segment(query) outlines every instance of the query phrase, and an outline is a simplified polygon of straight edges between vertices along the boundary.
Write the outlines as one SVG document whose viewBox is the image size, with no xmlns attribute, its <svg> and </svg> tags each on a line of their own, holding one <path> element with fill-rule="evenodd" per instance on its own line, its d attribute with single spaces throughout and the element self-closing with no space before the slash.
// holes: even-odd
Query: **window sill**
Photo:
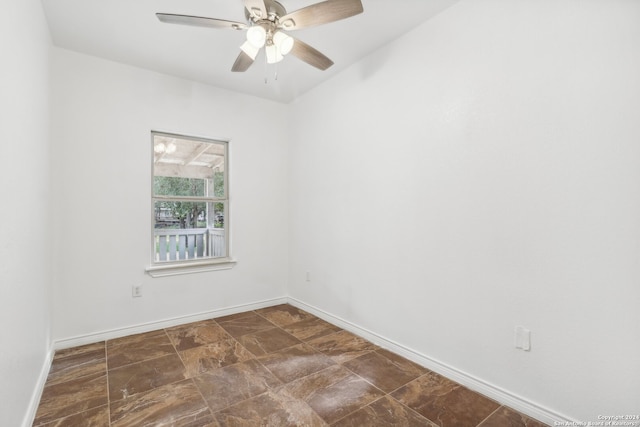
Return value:
<svg viewBox="0 0 640 427">
<path fill-rule="evenodd" d="M 212 259 L 214 260 L 193 262 L 171 263 L 148 266 L 145 270 L 150 276 L 155 278 L 203 272 L 212 271 L 225 270 L 233 268 L 237 262 L 236 260 L 229 258 Z"/>
</svg>

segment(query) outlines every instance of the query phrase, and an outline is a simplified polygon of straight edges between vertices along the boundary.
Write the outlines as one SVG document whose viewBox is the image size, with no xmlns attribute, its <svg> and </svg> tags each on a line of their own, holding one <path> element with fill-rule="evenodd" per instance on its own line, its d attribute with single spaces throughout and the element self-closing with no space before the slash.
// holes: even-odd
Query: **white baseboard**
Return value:
<svg viewBox="0 0 640 427">
<path fill-rule="evenodd" d="M 168 319 L 140 324 L 128 327 L 118 328 L 54 341 L 51 346 L 44 361 L 26 413 L 22 423 L 22 427 L 30 427 L 33 423 L 56 350 L 94 343 L 107 340 L 179 325 L 258 309 L 280 304 L 288 303 L 288 297 L 281 297 L 272 299 L 203 312 L 191 315 L 181 316 Z"/>
<path fill-rule="evenodd" d="M 272 299 L 189 315 L 94 333 L 55 341 L 40 375 L 38 386 L 34 393 L 29 412 L 25 418 L 24 427 L 31 425 L 48 373 L 55 350 L 73 347 L 184 324 L 272 306 L 287 303 L 311 313 L 333 324 L 351 332 L 444 376 L 511 408 L 547 424 L 552 425 L 562 423 L 575 423 L 576 421 L 483 380 L 438 360 L 432 358 L 360 326 L 313 306 L 291 297 L 281 297 Z"/>
<path fill-rule="evenodd" d="M 294 306 L 311 313 L 331 323 L 368 340 L 379 346 L 402 356 L 426 368 L 444 376 L 494 400 L 502 404 L 552 426 L 561 424 L 570 425 L 576 421 L 483 380 L 440 361 L 425 355 L 353 323 L 291 297 L 288 297 L 288 303 Z"/>
<path fill-rule="evenodd" d="M 40 371 L 37 382 L 35 386 L 24 418 L 22 424 L 23 427 L 31 427 L 35 418 L 39 404 L 49 372 L 54 354 L 53 346 L 51 346 L 48 351 Z"/>
<path fill-rule="evenodd" d="M 220 309 L 213 310 L 190 315 L 180 316 L 164 320 L 145 323 L 127 327 L 113 329 L 54 341 L 54 349 L 58 350 L 122 337 L 130 335 L 148 332 L 159 329 L 171 327 L 193 322 L 254 310 L 280 304 L 284 304 L 288 302 L 288 297 L 277 298 Z"/>
</svg>

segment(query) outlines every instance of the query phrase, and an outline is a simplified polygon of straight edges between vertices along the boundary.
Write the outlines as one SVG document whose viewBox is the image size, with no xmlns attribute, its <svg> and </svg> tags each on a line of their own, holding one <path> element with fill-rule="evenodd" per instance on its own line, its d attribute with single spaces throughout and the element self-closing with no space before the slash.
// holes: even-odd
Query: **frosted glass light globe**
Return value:
<svg viewBox="0 0 640 427">
<path fill-rule="evenodd" d="M 279 51 L 279 50 L 276 45 L 271 44 L 265 47 L 265 50 L 268 64 L 273 64 L 282 61 L 284 57 Z"/>
<path fill-rule="evenodd" d="M 250 44 L 259 49 L 265 45 L 266 39 L 266 30 L 262 26 L 258 25 L 254 25 L 248 29 L 247 34 L 247 40 Z"/>
<path fill-rule="evenodd" d="M 286 55 L 292 50 L 294 43 L 294 39 L 283 32 L 278 30 L 273 36 L 273 40 L 274 44 L 278 47 L 279 51 L 282 55 Z"/>
</svg>

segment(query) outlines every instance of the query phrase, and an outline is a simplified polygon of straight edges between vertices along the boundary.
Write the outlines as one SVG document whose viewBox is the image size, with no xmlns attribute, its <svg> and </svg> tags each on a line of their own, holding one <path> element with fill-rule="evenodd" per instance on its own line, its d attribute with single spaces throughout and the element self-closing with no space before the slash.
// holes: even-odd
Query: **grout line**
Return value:
<svg viewBox="0 0 640 427">
<path fill-rule="evenodd" d="M 202 393 L 202 392 L 196 383 L 194 378 L 193 377 L 189 379 L 192 383 L 198 392 L 210 413 L 212 418 L 213 422 L 217 422 L 215 416 L 215 415 L 207 400 Z"/>
<path fill-rule="evenodd" d="M 254 397 L 264 394 L 271 390 L 275 393 L 278 392 L 291 383 L 331 368 L 335 366 L 342 366 L 338 363 L 333 360 L 333 359 L 311 345 L 283 329 L 287 326 L 299 322 L 293 322 L 281 326 L 276 324 L 261 314 L 254 310 L 255 314 L 263 318 L 273 324 L 279 329 L 299 341 L 297 344 L 280 349 L 276 351 L 259 356 L 254 356 L 254 360 L 268 371 L 274 378 L 280 382 L 280 384 L 276 390 L 270 387 L 265 392 L 255 396 Z M 259 360 L 259 357 L 275 354 L 299 345 L 307 346 L 315 352 L 331 359 L 334 364 L 320 370 L 308 374 L 288 382 L 284 382 L 271 370 Z M 328 426 L 330 425 L 310 406 L 306 400 L 299 398 L 295 398 L 305 405 L 323 421 Z M 295 307 L 295 308 L 311 315 L 317 318 L 317 316 Z M 235 404 L 238 404 L 248 399 L 244 399 L 244 400 Z"/>
<path fill-rule="evenodd" d="M 362 336 L 370 337 L 369 340 L 375 343 L 379 343 L 382 348 L 401 356 L 444 377 L 488 398 L 495 402 L 511 409 L 520 414 L 546 425 L 551 425 L 558 422 L 571 423 L 576 420 L 561 414 L 512 392 L 502 388 L 439 360 L 426 355 L 412 348 L 390 339 L 380 334 L 367 329 L 351 321 L 346 320 L 327 311 L 306 303 L 294 297 L 289 296 L 289 304 L 315 315 L 328 323 L 336 325 L 350 332 L 355 331 Z"/>
<path fill-rule="evenodd" d="M 505 406 L 501 405 L 497 408 L 481 421 L 477 424 L 477 427 L 481 427 L 482 424 L 494 414 L 502 408 Z"/>
<path fill-rule="evenodd" d="M 236 342 L 241 347 L 248 351 L 252 356 L 251 360 L 255 362 L 264 369 L 277 380 L 279 384 L 276 388 L 268 386 L 267 387 L 266 391 L 226 406 L 215 412 L 218 412 L 239 404 L 247 400 L 255 398 L 271 391 L 275 393 L 280 389 L 288 384 L 279 379 L 272 370 L 271 370 L 259 360 L 259 357 L 277 353 L 283 350 L 291 348 L 306 343 L 286 331 L 280 326 L 276 324 L 255 310 L 252 310 L 245 313 L 252 313 L 262 318 L 272 324 L 274 327 L 268 330 L 279 329 L 295 338 L 299 343 L 278 350 L 264 355 L 256 355 L 249 350 L 235 337 L 230 335 L 229 333 L 220 322 L 216 321 L 216 324 L 221 327 L 230 338 Z M 227 367 L 236 365 L 248 361 L 244 361 L 218 368 L 223 369 Z M 263 331 L 257 331 L 238 336 L 238 338 L 244 336 L 258 333 Z M 304 403 L 315 413 L 315 412 L 303 399 L 297 399 Z M 248 316 L 240 316 L 239 319 L 240 319 Z M 213 411 L 207 403 L 211 412 L 213 413 Z M 313 347 L 309 346 L 315 351 L 317 351 Z"/>
<path fill-rule="evenodd" d="M 62 381 L 58 379 L 55 383 L 47 384 L 46 386 L 47 388 L 61 384 L 68 383 L 68 382 L 80 380 L 90 376 L 99 374 L 99 372 L 96 372 L 92 373 L 84 374 L 68 379 L 64 379 L 66 380 Z M 105 367 L 105 371 L 106 369 L 106 359 L 104 359 Z M 50 378 L 51 374 L 50 374 L 47 379 L 48 381 Z M 79 365 L 73 365 L 76 366 L 81 366 Z"/>
<path fill-rule="evenodd" d="M 35 424 L 35 418 L 32 422 L 33 427 L 44 427 L 45 425 L 59 421 L 69 417 L 81 414 L 85 412 L 99 408 L 106 405 L 110 417 L 109 401 L 108 384 L 107 365 L 106 354 L 106 341 L 104 344 L 104 350 L 105 370 L 104 375 L 107 382 L 107 403 L 104 405 L 100 405 L 88 408 L 75 412 L 67 413 L 57 418 L 44 423 Z M 43 387 L 43 391 L 47 388 L 64 384 L 69 382 L 81 380 L 92 375 L 98 375 L 98 379 L 100 377 L 99 373 L 95 373 L 82 375 L 68 379 L 65 381 L 56 382 L 55 384 L 48 384 L 49 378 L 51 375 L 51 369 L 55 360 L 55 353 L 58 351 L 54 351 L 51 360 L 49 368 L 49 373 Z M 36 409 L 36 414 L 41 404 L 42 396 L 41 396 Z M 81 364 L 71 365 L 74 366 L 81 366 Z"/>
<path fill-rule="evenodd" d="M 309 376 L 317 374 L 338 365 L 384 394 L 382 396 L 348 413 L 330 424 L 332 425 L 349 416 L 354 413 L 375 403 L 386 397 L 392 400 L 407 410 L 434 424 L 435 423 L 423 415 L 394 398 L 391 394 L 424 376 L 430 373 L 434 373 L 442 376 L 453 383 L 467 389 L 469 388 L 447 377 L 420 365 L 428 371 L 387 393 L 380 389 L 374 384 L 351 369 L 344 365 L 345 362 L 359 358 L 373 352 L 377 352 L 377 349 L 370 350 L 363 354 L 352 358 L 342 363 L 338 363 L 329 355 L 305 341 L 288 332 L 284 328 L 296 323 L 304 321 L 309 319 L 298 320 L 282 325 L 278 325 L 256 310 L 249 310 L 248 312 L 236 313 L 239 317 L 230 321 L 240 320 L 252 314 L 256 315 L 273 325 L 273 328 L 262 331 L 251 332 L 237 337 L 232 336 L 223 326 L 226 321 L 220 322 L 214 318 L 199 320 L 179 325 L 161 328 L 153 331 L 143 332 L 148 333 L 163 331 L 165 336 L 169 341 L 174 352 L 178 357 L 185 371 L 185 375 L 188 375 L 187 368 L 180 352 L 168 333 L 167 329 L 179 327 L 187 327 L 190 325 L 204 321 L 212 321 L 213 324 L 223 329 L 226 335 L 239 346 L 247 351 L 253 357 L 245 361 L 239 361 L 235 363 L 217 368 L 222 369 L 252 360 L 267 371 L 278 381 L 279 385 L 274 387 L 266 386 L 266 391 L 242 400 L 217 411 L 213 411 L 202 391 L 195 382 L 195 378 L 201 376 L 200 372 L 183 379 L 162 385 L 169 386 L 189 379 L 198 392 L 207 407 L 208 411 L 215 422 L 215 413 L 269 392 L 275 393 L 280 391 L 289 384 L 303 379 Z M 284 382 L 274 374 L 274 372 L 261 362 L 258 358 L 286 351 L 290 348 L 303 345 L 311 349 L 315 352 L 331 359 L 334 363 L 333 365 L 308 374 L 288 382 Z M 243 336 L 252 335 L 271 330 L 275 330 L 276 328 L 297 340 L 297 343 L 263 355 L 255 355 L 244 346 L 239 340 Z M 109 367 L 109 360 L 108 341 L 112 341 L 119 338 L 110 339 L 103 340 L 105 360 L 105 369 L 107 393 L 107 408 L 109 420 L 109 426 L 111 426 L 111 406 L 112 402 L 109 385 L 109 375 L 110 371 L 154 360 L 172 355 L 171 353 L 149 358 L 119 366 L 110 370 Z M 345 331 L 368 342 L 372 342 L 365 338 L 347 330 L 339 327 L 333 323 L 327 321 L 303 309 L 290 304 L 286 304 L 294 308 L 326 322 L 332 326 L 338 327 L 340 329 L 313 339 L 330 337 L 334 335 Z M 477 424 L 477 427 L 481 427 L 486 421 L 504 406 L 498 402 L 482 393 L 469 389 L 474 393 L 489 399 L 500 405 L 486 417 Z M 92 409 L 99 408 L 104 405 L 101 405 L 94 408 L 90 408 L 73 414 L 68 414 L 50 422 L 85 412 Z M 299 401 L 306 404 L 313 412 L 320 416 L 308 403 L 305 399 L 298 398 Z M 388 351 L 404 359 L 411 361 L 411 360 L 393 351 L 386 349 Z M 142 393 L 135 394 L 140 395 L 154 391 L 157 387 Z M 210 343 L 204 343 L 193 348 L 205 346 Z M 328 426 L 329 424 L 320 417 Z M 379 349 L 384 348 L 376 345 Z M 520 411 L 515 411 L 523 415 Z M 314 389 L 314 393 L 318 391 Z"/>
<path fill-rule="evenodd" d="M 33 427 L 45 427 L 49 425 L 52 425 L 60 421 L 73 416 L 79 415 L 92 410 L 107 406 L 108 408 L 108 404 L 102 404 L 104 405 L 100 405 L 82 410 L 78 412 L 69 413 L 55 419 L 50 420 L 45 423 L 43 423 L 33 424 Z"/>
<path fill-rule="evenodd" d="M 153 321 L 146 322 L 134 325 L 105 330 L 87 334 L 79 335 L 53 341 L 52 346 L 53 350 L 62 350 L 105 341 L 109 341 L 117 339 L 173 327 L 179 326 L 204 320 L 209 320 L 253 311 L 255 309 L 259 309 L 285 303 L 287 297 L 280 297 L 256 302 L 236 305 L 229 307 L 210 310 L 193 314 L 179 316 Z M 254 307 L 254 309 L 249 309 L 249 307 Z"/>
<path fill-rule="evenodd" d="M 400 389 L 404 387 L 408 384 L 416 380 L 426 374 L 420 375 L 404 384 L 389 392 L 385 392 L 378 387 L 370 381 L 363 377 L 359 374 L 343 364 L 341 364 L 344 368 L 348 370 L 377 389 L 385 393 L 382 397 L 373 401 L 350 413 L 345 416 L 334 422 L 334 424 L 339 421 L 343 419 L 347 416 L 380 400 L 387 397 L 418 416 L 425 419 L 431 423 L 436 424 L 431 420 L 408 406 L 404 404 L 392 396 L 391 394 Z"/>
<path fill-rule="evenodd" d="M 400 386 L 388 393 L 390 395 L 392 394 L 409 384 L 428 374 L 428 372 L 420 375 L 404 384 Z"/>
<path fill-rule="evenodd" d="M 213 422 L 216 422 L 215 413 L 209 404 L 202 391 L 195 382 L 195 378 L 203 374 L 195 374 L 197 375 L 188 378 L 192 383 L 198 392 L 206 406 L 208 410 L 211 415 Z M 169 333 L 165 330 L 169 328 L 163 328 L 168 337 L 182 364 L 185 369 L 185 374 L 187 374 L 187 368 L 182 357 L 180 353 L 168 334 Z M 220 327 L 229 338 L 225 338 L 221 340 L 213 341 L 218 342 L 230 339 L 236 341 L 240 346 L 241 344 L 233 337 L 217 322 L 213 319 L 205 319 L 208 320 L 212 320 L 216 326 Z M 205 346 L 211 343 L 206 343 L 193 347 L 193 349 Z M 191 322 L 180 326 L 187 326 L 194 323 L 198 323 L 201 321 L 197 321 L 195 322 Z M 243 362 L 237 362 L 228 366 L 232 366 Z M 218 369 L 222 369 L 227 366 L 218 368 Z"/>
<path fill-rule="evenodd" d="M 114 368 L 109 369 L 107 364 L 107 372 L 115 370 L 118 370 L 122 368 L 129 367 L 133 365 L 158 359 L 173 355 L 170 353 L 166 354 L 162 355 L 156 356 L 141 360 L 132 362 L 124 365 L 118 366 Z"/>
<path fill-rule="evenodd" d="M 402 406 L 424 418 L 431 422 L 432 421 L 418 413 L 400 402 L 396 399 L 391 396 L 390 394 L 398 389 L 403 387 L 416 379 L 412 380 L 388 393 L 381 389 L 373 383 L 348 367 L 344 363 L 340 364 L 338 363 L 337 365 L 347 370 L 357 377 L 369 384 L 376 389 L 382 392 L 384 394 L 382 396 L 348 413 L 331 424 L 333 425 L 347 417 L 352 414 L 375 403 L 384 398 L 387 397 L 395 401 Z M 369 354 L 376 351 L 373 350 L 355 358 L 349 360 L 354 360 L 358 358 Z"/>
<path fill-rule="evenodd" d="M 330 426 L 335 424 L 351 415 L 352 414 L 373 404 L 378 401 L 387 397 L 387 394 L 386 394 L 376 399 L 371 402 L 356 409 L 355 410 L 348 413 L 347 414 L 331 423 Z"/>
<path fill-rule="evenodd" d="M 415 414 L 419 417 L 426 419 L 429 422 L 435 426 L 437 426 L 437 423 L 433 421 L 424 415 L 421 414 L 417 411 L 401 402 L 392 396 L 389 395 L 389 398 L 396 402 L 404 408 L 409 411 Z"/>
<path fill-rule="evenodd" d="M 323 352 L 319 350 L 313 346 L 305 342 L 294 336 L 298 340 L 303 344 L 307 346 L 316 352 L 327 357 L 332 360 L 335 364 L 328 367 L 315 372 L 310 373 L 287 383 L 283 383 L 283 388 L 288 384 L 318 373 L 335 366 L 338 366 L 343 368 L 350 372 L 357 377 L 369 384 L 376 389 L 383 393 L 381 397 L 348 413 L 342 417 L 330 424 L 325 421 L 308 403 L 305 399 L 297 399 L 304 403 L 315 413 L 328 425 L 333 425 L 339 421 L 356 412 L 363 408 L 368 406 L 377 401 L 383 398 L 388 395 L 384 391 L 379 389 L 379 388 L 344 365 L 344 363 L 339 363 L 334 360 Z M 284 327 L 301 321 L 293 322 L 289 324 L 281 326 L 277 325 L 281 330 L 292 336 L 294 335 L 284 330 Z M 332 335 L 342 331 L 342 329 L 323 336 L 323 337 Z M 354 360 L 357 358 L 365 355 L 375 351 L 376 350 L 372 350 L 360 356 L 354 358 L 349 360 Z M 297 309 L 318 318 L 318 317 L 299 308 L 295 307 Z M 272 353 L 276 353 L 295 346 L 291 346 L 279 350 Z"/>
<path fill-rule="evenodd" d="M 280 351 L 294 347 L 304 343 L 303 341 L 296 337 L 292 334 L 286 331 L 282 326 L 275 324 L 275 323 L 259 313 L 255 309 L 253 312 L 257 315 L 266 320 L 275 326 L 275 328 L 279 329 L 285 333 L 289 335 L 298 341 L 298 343 L 279 349 L 270 353 L 266 353 L 260 356 L 254 355 L 257 358 L 263 356 L 280 352 Z M 258 332 L 246 334 L 244 335 L 250 335 L 258 333 L 263 331 L 258 331 Z M 249 353 L 253 354 L 250 350 Z M 296 323 L 295 321 L 291 323 Z M 288 325 L 283 325 L 286 326 Z"/>
<path fill-rule="evenodd" d="M 164 328 L 162 329 L 169 341 L 174 351 L 177 355 L 182 364 L 185 369 L 185 374 L 186 372 L 186 365 L 185 365 L 183 360 L 173 341 L 166 330 L 168 328 Z"/>
</svg>

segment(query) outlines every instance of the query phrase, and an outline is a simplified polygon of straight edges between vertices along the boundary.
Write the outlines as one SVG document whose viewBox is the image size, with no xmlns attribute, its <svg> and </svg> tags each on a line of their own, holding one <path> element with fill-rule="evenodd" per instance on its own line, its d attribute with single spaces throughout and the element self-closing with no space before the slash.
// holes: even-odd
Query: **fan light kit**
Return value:
<svg viewBox="0 0 640 427">
<path fill-rule="evenodd" d="M 232 67 L 233 72 L 244 72 L 252 65 L 260 51 L 264 47 L 267 64 L 274 64 L 283 60 L 289 53 L 301 60 L 321 70 L 325 70 L 333 65 L 333 61 L 314 48 L 291 36 L 287 32 L 311 27 L 340 20 L 362 13 L 364 9 L 360 0 L 328 0 L 308 6 L 290 13 L 276 0 L 244 0 L 246 23 L 230 21 L 219 19 L 185 15 L 159 13 L 155 14 L 161 22 L 223 29 L 246 30 L 246 40 L 240 47 L 240 53 Z"/>
<path fill-rule="evenodd" d="M 294 43 L 294 39 L 286 34 L 282 31 L 276 31 L 273 34 L 271 30 L 267 31 L 262 25 L 257 25 L 250 27 L 247 31 L 247 39 L 244 44 L 239 48 L 254 61 L 261 47 L 265 47 L 267 63 L 271 64 L 279 62 L 292 50 Z"/>
</svg>

